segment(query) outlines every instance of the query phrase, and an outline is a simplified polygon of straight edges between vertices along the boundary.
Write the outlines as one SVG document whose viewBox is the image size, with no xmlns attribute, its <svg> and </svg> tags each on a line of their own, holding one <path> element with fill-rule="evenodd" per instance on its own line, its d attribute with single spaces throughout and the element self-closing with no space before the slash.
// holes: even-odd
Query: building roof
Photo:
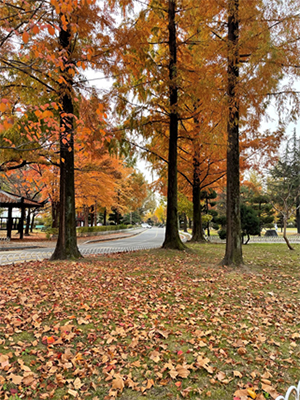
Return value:
<svg viewBox="0 0 300 400">
<path fill-rule="evenodd" d="M 17 195 L 10 193 L 0 189 L 0 207 L 7 207 L 12 205 L 13 206 L 18 208 L 22 208 L 22 203 L 26 208 L 41 207 L 45 204 L 43 202 L 39 202 Z"/>
</svg>

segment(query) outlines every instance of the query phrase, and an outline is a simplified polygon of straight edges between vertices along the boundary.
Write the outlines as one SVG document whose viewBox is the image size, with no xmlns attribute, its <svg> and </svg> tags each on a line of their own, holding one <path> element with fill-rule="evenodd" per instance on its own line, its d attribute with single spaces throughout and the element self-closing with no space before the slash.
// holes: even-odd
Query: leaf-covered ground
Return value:
<svg viewBox="0 0 300 400">
<path fill-rule="evenodd" d="M 0 399 L 115 399 L 172 399 L 183 398 L 221 400 L 274 398 L 300 379 L 300 356 L 299 245 L 295 252 L 289 252 L 285 245 L 250 245 L 244 247 L 246 266 L 237 270 L 216 265 L 224 253 L 223 245 L 191 246 L 190 250 L 182 253 L 159 250 L 86 259 L 75 262 L 37 262 L 1 267 L 0 290 Z"/>
</svg>

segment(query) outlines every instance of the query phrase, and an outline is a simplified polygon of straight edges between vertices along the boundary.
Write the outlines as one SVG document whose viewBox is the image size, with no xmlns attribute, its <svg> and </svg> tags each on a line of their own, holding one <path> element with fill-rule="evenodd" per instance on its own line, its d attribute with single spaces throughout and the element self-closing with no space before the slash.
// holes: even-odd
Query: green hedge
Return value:
<svg viewBox="0 0 300 400">
<path fill-rule="evenodd" d="M 120 225 L 111 225 L 105 226 L 79 227 L 77 228 L 77 232 L 79 233 L 98 232 L 112 231 L 126 229 L 132 228 L 132 225 L 126 225 L 122 224 Z"/>
</svg>

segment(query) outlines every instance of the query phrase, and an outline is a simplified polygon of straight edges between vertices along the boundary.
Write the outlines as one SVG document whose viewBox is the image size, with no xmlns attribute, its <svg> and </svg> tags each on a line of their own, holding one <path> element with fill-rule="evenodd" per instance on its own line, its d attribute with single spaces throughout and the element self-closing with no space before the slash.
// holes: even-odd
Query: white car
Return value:
<svg viewBox="0 0 300 400">
<path fill-rule="evenodd" d="M 142 223 L 141 226 L 141 227 L 150 229 L 151 227 L 152 229 L 152 226 L 146 223 Z"/>
</svg>

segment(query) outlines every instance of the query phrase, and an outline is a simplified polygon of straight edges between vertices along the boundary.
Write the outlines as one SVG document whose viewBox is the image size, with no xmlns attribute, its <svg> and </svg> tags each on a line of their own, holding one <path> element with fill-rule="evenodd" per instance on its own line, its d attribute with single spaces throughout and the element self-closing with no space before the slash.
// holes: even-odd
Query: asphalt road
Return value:
<svg viewBox="0 0 300 400">
<path fill-rule="evenodd" d="M 153 227 L 153 228 L 144 230 L 136 235 L 130 237 L 104 241 L 103 238 L 99 241 L 95 240 L 88 240 L 78 246 L 80 251 L 83 255 L 96 254 L 105 254 L 110 253 L 132 251 L 141 249 L 154 248 L 160 247 L 164 241 L 165 229 Z M 19 263 L 25 261 L 40 260 L 45 258 L 49 258 L 54 251 L 55 245 L 53 242 L 53 247 L 43 248 L 35 248 L 8 250 L 4 252 L 0 252 L 0 265 Z"/>
<path fill-rule="evenodd" d="M 86 243 L 79 246 L 79 249 L 94 247 L 110 248 L 114 249 L 115 248 L 123 248 L 121 247 L 127 248 L 139 246 L 152 247 L 157 247 L 161 246 L 164 240 L 165 233 L 165 229 L 161 228 L 153 227 L 153 228 L 145 230 L 137 235 L 126 238 L 104 241 L 98 242 L 94 240 L 92 241 L 87 241 Z"/>
</svg>

